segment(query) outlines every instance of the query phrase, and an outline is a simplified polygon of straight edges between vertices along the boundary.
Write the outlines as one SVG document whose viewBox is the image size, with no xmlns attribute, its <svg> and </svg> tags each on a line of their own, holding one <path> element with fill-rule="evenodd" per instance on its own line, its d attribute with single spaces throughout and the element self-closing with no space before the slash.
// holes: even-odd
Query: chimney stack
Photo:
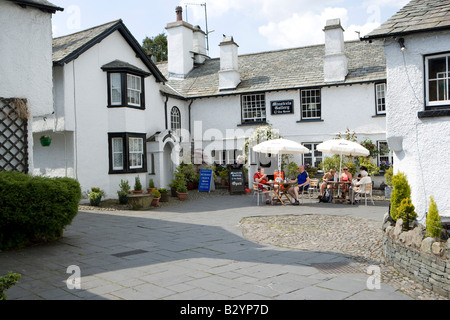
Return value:
<svg viewBox="0 0 450 320">
<path fill-rule="evenodd" d="M 238 45 L 234 41 L 233 37 L 224 35 L 223 41 L 219 45 L 221 49 L 220 52 L 220 60 L 219 83 L 219 90 L 233 90 L 237 88 L 241 81 L 240 77 L 238 61 Z"/>
<path fill-rule="evenodd" d="M 183 10 L 181 6 L 177 6 L 179 7 L 176 7 L 176 15 L 177 19 L 176 21 L 178 22 L 183 20 L 182 18 L 182 14 Z"/>
<path fill-rule="evenodd" d="M 345 54 L 344 34 L 344 30 L 341 25 L 340 19 L 327 20 L 324 31 L 325 33 L 325 49 L 324 72 L 324 82 L 344 82 L 348 73 L 348 60 Z"/>
</svg>

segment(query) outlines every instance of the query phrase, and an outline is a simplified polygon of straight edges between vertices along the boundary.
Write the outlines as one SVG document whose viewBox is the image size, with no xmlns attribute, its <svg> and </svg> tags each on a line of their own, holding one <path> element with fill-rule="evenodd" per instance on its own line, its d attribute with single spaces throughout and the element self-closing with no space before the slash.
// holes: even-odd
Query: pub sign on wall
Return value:
<svg viewBox="0 0 450 320">
<path fill-rule="evenodd" d="M 284 100 L 280 101 L 272 101 L 271 104 L 271 114 L 274 115 L 293 114 L 294 112 L 294 100 Z"/>
</svg>

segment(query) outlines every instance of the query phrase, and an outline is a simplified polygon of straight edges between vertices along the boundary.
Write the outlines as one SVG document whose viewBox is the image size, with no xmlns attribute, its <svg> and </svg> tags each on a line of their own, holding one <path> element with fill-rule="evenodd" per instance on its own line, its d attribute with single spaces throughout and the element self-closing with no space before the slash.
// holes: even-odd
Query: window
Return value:
<svg viewBox="0 0 450 320">
<path fill-rule="evenodd" d="M 265 94 L 254 94 L 250 95 L 242 95 L 242 123 L 258 123 L 266 121 L 266 111 Z"/>
<path fill-rule="evenodd" d="M 146 134 L 132 133 L 109 133 L 110 167 L 109 174 L 122 173 L 127 173 L 146 172 L 147 170 L 146 155 L 146 148 L 145 144 L 146 138 Z"/>
<path fill-rule="evenodd" d="M 306 154 L 303 155 L 303 162 L 306 166 L 307 163 L 313 167 L 317 167 L 318 168 L 320 163 L 323 161 L 323 157 L 322 152 L 318 151 L 317 146 L 321 143 L 304 143 L 303 145 L 311 151 L 310 153 Z"/>
<path fill-rule="evenodd" d="M 389 149 L 389 147 L 387 141 L 379 141 L 377 142 L 378 146 L 378 150 L 381 152 L 378 155 L 378 166 L 380 167 L 381 171 L 384 171 L 393 165 L 393 160 L 392 153 Z"/>
<path fill-rule="evenodd" d="M 145 108 L 144 97 L 144 77 L 137 75 L 128 74 L 124 72 L 121 73 L 117 72 L 112 73 L 108 73 L 108 107 L 129 107 L 143 109 Z"/>
<path fill-rule="evenodd" d="M 175 132 L 178 135 L 180 135 L 181 125 L 181 114 L 179 109 L 177 108 L 179 107 L 173 107 L 171 113 L 171 130 Z"/>
<path fill-rule="evenodd" d="M 376 114 L 379 115 L 386 114 L 386 83 L 380 83 L 375 85 L 376 95 Z"/>
<path fill-rule="evenodd" d="M 450 71 L 450 54 L 442 54 L 444 55 L 431 56 L 425 58 L 425 65 L 426 73 L 425 71 L 426 91 L 426 107 L 449 107 L 450 103 L 449 87 Z"/>
<path fill-rule="evenodd" d="M 302 120 L 315 119 L 321 119 L 321 89 L 312 89 L 310 90 L 301 90 L 301 114 Z"/>
<path fill-rule="evenodd" d="M 239 150 L 213 150 L 211 154 L 211 156 L 213 160 L 216 165 L 222 165 L 235 164 L 237 160 L 237 157 L 243 153 Z"/>
</svg>

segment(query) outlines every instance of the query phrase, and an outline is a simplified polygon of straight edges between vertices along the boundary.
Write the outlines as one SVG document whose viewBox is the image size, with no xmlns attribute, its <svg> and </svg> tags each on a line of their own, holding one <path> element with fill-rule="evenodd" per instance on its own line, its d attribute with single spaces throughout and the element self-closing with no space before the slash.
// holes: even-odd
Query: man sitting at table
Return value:
<svg viewBox="0 0 450 320">
<path fill-rule="evenodd" d="M 294 197 L 295 201 L 294 205 L 299 205 L 299 193 L 301 188 L 302 192 L 302 193 L 308 190 L 310 183 L 310 178 L 308 172 L 306 172 L 304 166 L 302 165 L 298 167 L 299 174 L 296 180 L 289 180 L 290 183 L 297 183 L 297 185 L 289 188 L 288 191 L 289 194 Z"/>
<path fill-rule="evenodd" d="M 258 189 L 261 191 L 269 191 L 269 187 L 267 184 L 267 174 L 264 173 L 264 168 L 263 170 L 260 166 L 254 176 L 254 182 L 258 184 Z M 267 192 L 265 193 L 266 199 L 266 204 L 270 204 L 270 197 L 269 192 Z"/>
</svg>

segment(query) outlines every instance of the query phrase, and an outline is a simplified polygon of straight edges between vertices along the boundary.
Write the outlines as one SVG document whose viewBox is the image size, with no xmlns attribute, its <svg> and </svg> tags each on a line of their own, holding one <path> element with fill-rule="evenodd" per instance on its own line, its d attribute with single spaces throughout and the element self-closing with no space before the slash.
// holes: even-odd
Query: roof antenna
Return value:
<svg viewBox="0 0 450 320">
<path fill-rule="evenodd" d="M 206 3 L 185 3 L 186 9 L 186 22 L 188 22 L 188 14 L 187 9 L 188 5 L 195 5 L 204 7 L 205 15 L 206 31 L 205 29 L 207 45 L 208 56 L 209 54 L 209 34 L 213 32 L 214 32 L 214 30 L 210 31 L 208 29 L 208 22 L 207 7 Z"/>
</svg>

